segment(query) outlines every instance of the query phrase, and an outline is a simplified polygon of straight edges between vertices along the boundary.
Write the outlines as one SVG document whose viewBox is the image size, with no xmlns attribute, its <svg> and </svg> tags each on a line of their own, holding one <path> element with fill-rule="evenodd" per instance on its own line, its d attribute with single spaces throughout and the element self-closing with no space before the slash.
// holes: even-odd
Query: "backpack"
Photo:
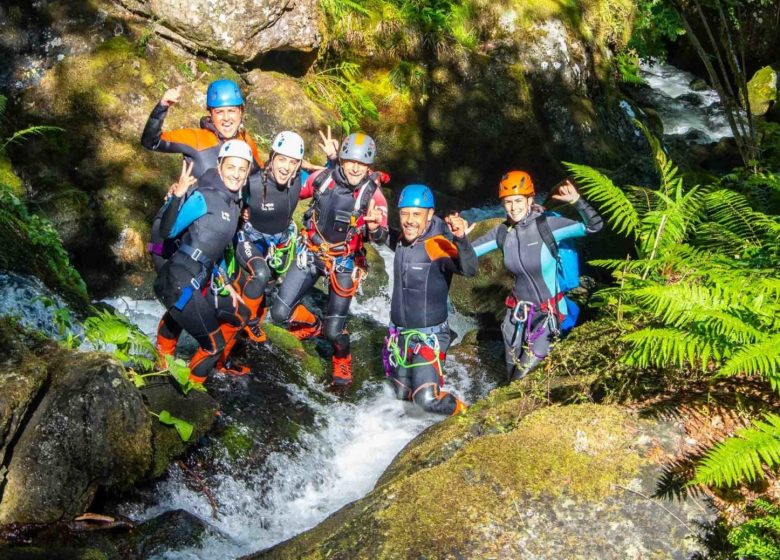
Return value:
<svg viewBox="0 0 780 560">
<path fill-rule="evenodd" d="M 561 216 L 554 212 L 545 212 L 536 219 L 536 225 L 541 237 L 557 264 L 556 281 L 559 293 L 564 293 L 579 287 L 579 257 L 575 243 L 571 240 L 556 241 L 547 220 L 547 216 Z M 579 307 L 569 298 L 564 295 L 568 313 L 560 325 L 561 331 L 565 333 L 575 326 L 579 313 Z M 505 223 L 497 231 L 496 242 L 502 253 L 508 231 L 508 227 Z"/>
</svg>

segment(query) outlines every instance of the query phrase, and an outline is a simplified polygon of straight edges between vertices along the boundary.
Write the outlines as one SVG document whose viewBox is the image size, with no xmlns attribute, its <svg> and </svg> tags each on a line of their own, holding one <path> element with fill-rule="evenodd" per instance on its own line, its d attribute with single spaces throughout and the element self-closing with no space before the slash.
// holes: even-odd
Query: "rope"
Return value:
<svg viewBox="0 0 780 560">
<path fill-rule="evenodd" d="M 399 368 L 410 369 L 435 364 L 440 376 L 442 371 L 440 356 L 440 348 L 438 338 L 434 333 L 427 335 L 418 330 L 411 329 L 405 330 L 391 329 L 388 335 L 385 339 L 385 346 L 387 349 L 387 357 L 388 365 L 393 368 L 401 367 Z M 434 357 L 430 360 L 423 362 L 415 363 L 407 362 L 407 356 L 419 354 L 422 345 L 432 348 Z M 403 348 L 403 352 L 398 344 L 399 337 L 404 337 Z M 416 337 L 421 341 L 416 343 L 414 348 L 410 348 L 412 341 Z"/>
</svg>

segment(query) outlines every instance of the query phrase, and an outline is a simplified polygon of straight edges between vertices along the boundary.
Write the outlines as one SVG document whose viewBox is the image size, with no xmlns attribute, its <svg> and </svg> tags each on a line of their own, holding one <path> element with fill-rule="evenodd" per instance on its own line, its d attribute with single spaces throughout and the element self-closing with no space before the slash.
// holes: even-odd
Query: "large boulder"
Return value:
<svg viewBox="0 0 780 560">
<path fill-rule="evenodd" d="M 92 501 L 99 486 L 127 487 L 142 479 L 147 471 L 151 457 L 151 420 L 144 406 L 141 396 L 126 378 L 122 365 L 104 354 L 74 354 L 61 355 L 51 367 L 50 384 L 15 445 L 10 460 L 0 503 L 0 523 L 23 522 L 30 523 L 51 522 L 83 512 Z"/>
<path fill-rule="evenodd" d="M 511 388 L 503 390 L 459 418 L 438 424 L 407 446 L 368 496 L 342 509 L 315 528 L 269 550 L 247 557 L 255 559 L 348 558 L 597 558 L 612 559 L 656 557 L 685 559 L 698 549 L 695 540 L 689 538 L 699 521 L 708 517 L 706 506 L 695 498 L 665 499 L 656 494 L 666 460 L 689 445 L 680 426 L 668 422 L 644 420 L 624 409 L 590 404 L 540 408 L 528 399 L 511 397 Z"/>
<path fill-rule="evenodd" d="M 247 63 L 266 53 L 276 50 L 287 50 L 311 51 L 318 48 L 321 40 L 319 28 L 321 17 L 316 0 L 244 0 L 222 3 L 206 0 L 114 0 L 118 4 L 135 13 L 139 13 L 150 19 L 156 31 L 194 51 L 204 50 L 217 57 L 234 62 Z"/>
<path fill-rule="evenodd" d="M 67 350 L 39 334 L 26 330 L 18 322 L 0 318 L 0 346 L 4 351 L 0 366 L 0 474 L 0 525 L 11 523 L 35 524 L 67 521 L 87 510 L 101 487 L 111 492 L 125 490 L 142 481 L 159 476 L 172 460 L 211 428 L 217 409 L 217 402 L 206 393 L 192 392 L 186 396 L 166 377 L 150 376 L 142 392 L 135 388 L 122 364 L 108 354 Z M 173 426 L 160 424 L 149 412 L 157 414 L 164 410 L 194 425 L 189 442 L 182 442 Z"/>
</svg>

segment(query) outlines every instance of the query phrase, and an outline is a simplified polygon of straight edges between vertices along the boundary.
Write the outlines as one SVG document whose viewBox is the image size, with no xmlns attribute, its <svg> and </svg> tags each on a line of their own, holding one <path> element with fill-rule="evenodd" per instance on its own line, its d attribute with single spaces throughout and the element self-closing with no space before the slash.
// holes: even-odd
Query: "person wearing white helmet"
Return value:
<svg viewBox="0 0 780 560">
<path fill-rule="evenodd" d="M 190 380 L 198 384 L 205 381 L 224 349 L 250 317 L 249 310 L 231 284 L 230 279 L 220 264 L 225 250 L 235 235 L 239 221 L 242 189 L 246 183 L 254 159 L 251 147 L 241 140 L 228 140 L 219 150 L 217 167 L 208 170 L 197 179 L 192 176 L 192 163 L 184 162 L 179 180 L 172 186 L 171 198 L 160 222 L 160 232 L 164 239 L 180 238 L 181 242 L 175 252 L 161 267 L 154 285 L 155 292 L 175 324 L 187 331 L 196 339 L 200 347 L 190 361 Z M 208 297 L 206 287 L 214 287 L 218 278 L 228 295 L 220 298 L 214 289 L 214 297 Z"/>
<path fill-rule="evenodd" d="M 383 243 L 387 237 L 387 203 L 380 186 L 390 178 L 386 174 L 370 171 L 376 155 L 376 144 L 371 137 L 363 133 L 353 133 L 345 139 L 340 148 L 328 129 L 327 137 L 320 132 L 323 142 L 320 146 L 330 161 L 329 167 L 309 177 L 302 190 L 301 198 L 313 197 L 313 203 L 305 215 L 301 240 L 304 246 L 299 252 L 295 265 L 291 267 L 277 293 L 271 312 L 274 321 L 288 325 L 291 333 L 301 340 L 322 334 L 333 346 L 332 366 L 332 386 L 348 386 L 352 380 L 352 364 L 349 335 L 345 328 L 348 309 L 352 298 L 366 272 L 364 243 L 369 240 L 375 243 Z M 326 315 L 323 322 L 301 303 L 302 298 L 313 286 L 321 275 L 329 278 L 329 293 Z"/>
<path fill-rule="evenodd" d="M 273 139 L 267 165 L 261 176 L 261 181 L 250 185 L 244 197 L 243 223 L 236 237 L 236 261 L 239 266 L 237 284 L 244 300 L 251 311 L 251 317 L 245 329 L 248 338 L 256 342 L 264 342 L 266 337 L 261 325 L 267 311 L 265 295 L 279 277 L 286 272 L 295 256 L 297 229 L 292 217 L 301 195 L 302 183 L 309 175 L 301 169 L 305 150 L 303 138 L 293 131 L 281 131 Z M 225 358 L 231 349 L 227 348 Z"/>
</svg>

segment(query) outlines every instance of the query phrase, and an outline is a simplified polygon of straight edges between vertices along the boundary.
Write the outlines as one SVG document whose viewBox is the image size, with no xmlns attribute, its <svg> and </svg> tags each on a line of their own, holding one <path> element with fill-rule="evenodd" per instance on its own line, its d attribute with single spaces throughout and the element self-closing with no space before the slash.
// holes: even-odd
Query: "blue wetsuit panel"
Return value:
<svg viewBox="0 0 780 560">
<path fill-rule="evenodd" d="M 170 238 L 175 238 L 195 221 L 199 218 L 207 214 L 208 208 L 205 200 L 201 193 L 196 191 L 189 196 L 180 209 L 173 227 L 168 236 Z"/>
</svg>

